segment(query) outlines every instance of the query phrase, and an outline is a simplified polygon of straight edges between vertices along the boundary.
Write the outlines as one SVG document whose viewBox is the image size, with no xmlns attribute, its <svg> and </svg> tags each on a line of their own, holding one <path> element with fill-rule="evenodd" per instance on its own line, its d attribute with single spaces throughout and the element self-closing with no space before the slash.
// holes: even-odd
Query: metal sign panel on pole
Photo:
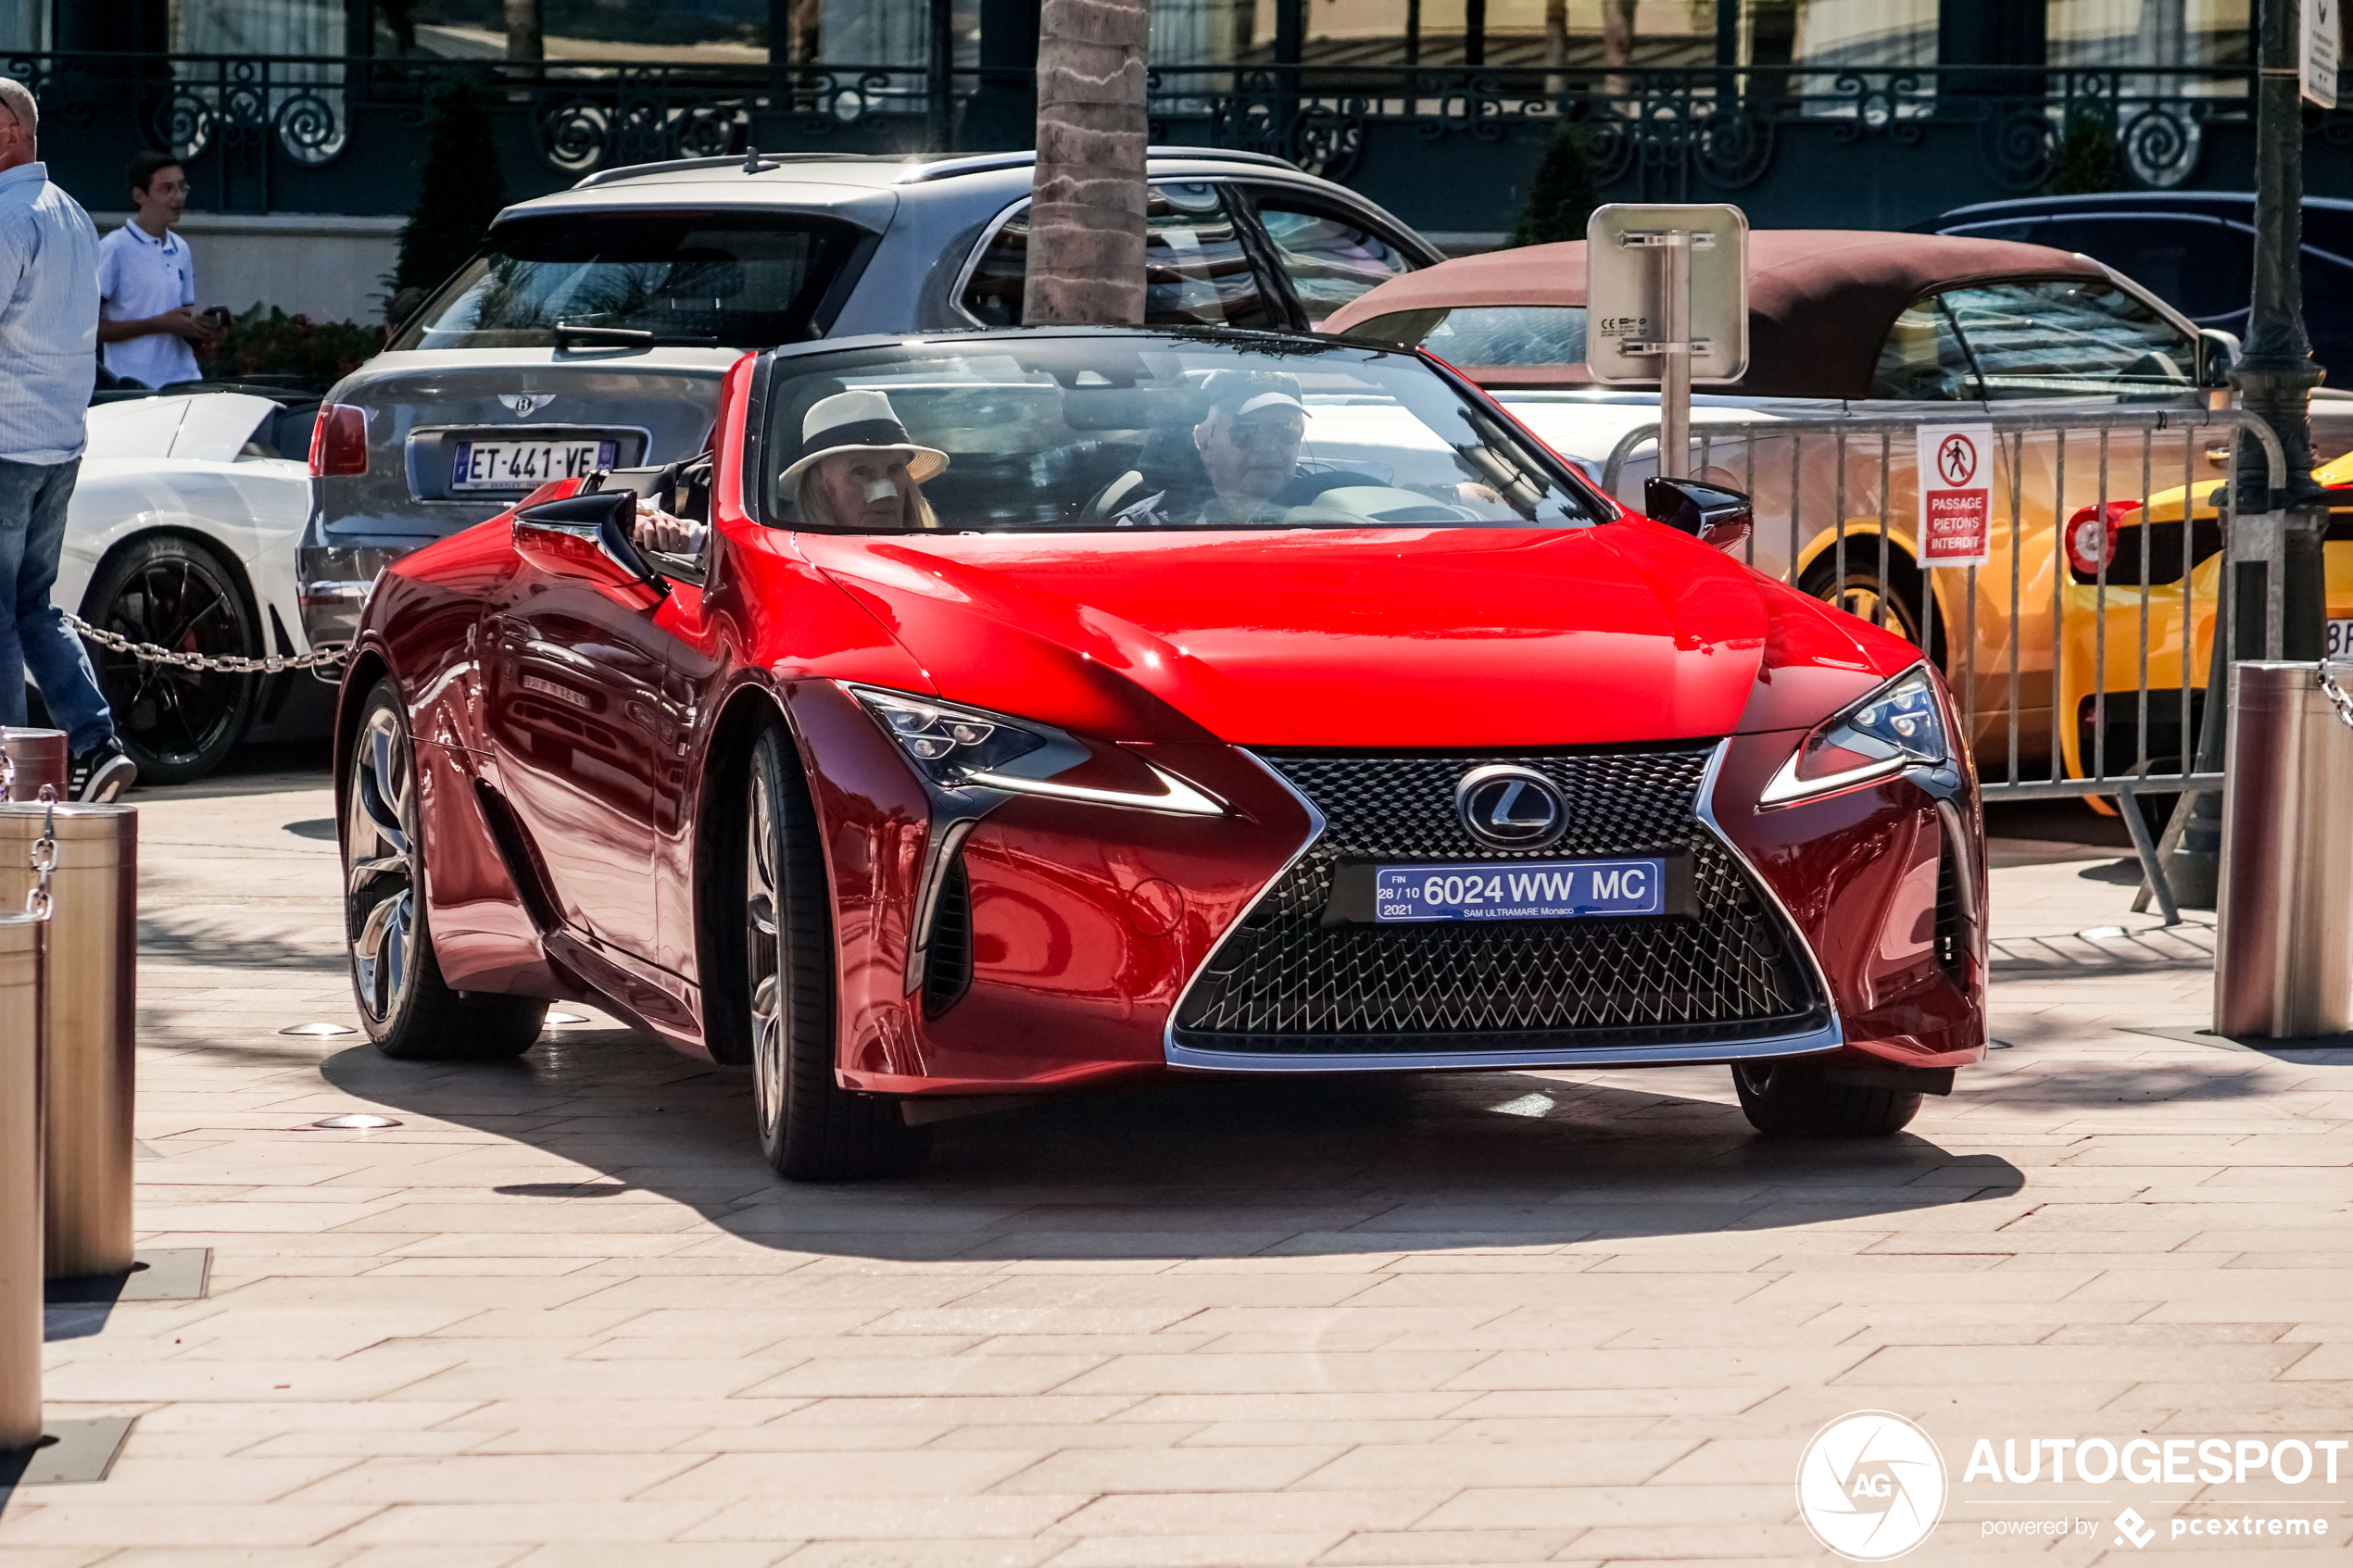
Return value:
<svg viewBox="0 0 2353 1568">
<path fill-rule="evenodd" d="M 1737 382 L 1746 371 L 1749 353 L 1745 216 L 1729 204 L 1607 204 L 1593 211 L 1587 231 L 1587 368 L 1603 384 L 1657 383 L 1661 394 L 1659 475 L 1685 478 L 1689 466 L 1690 387 Z"/>
<path fill-rule="evenodd" d="M 2340 9 L 2343 0 L 2301 0 L 2301 34 L 2298 74 L 2300 94 L 2303 98 L 2323 108 L 2336 107 Z"/>
</svg>

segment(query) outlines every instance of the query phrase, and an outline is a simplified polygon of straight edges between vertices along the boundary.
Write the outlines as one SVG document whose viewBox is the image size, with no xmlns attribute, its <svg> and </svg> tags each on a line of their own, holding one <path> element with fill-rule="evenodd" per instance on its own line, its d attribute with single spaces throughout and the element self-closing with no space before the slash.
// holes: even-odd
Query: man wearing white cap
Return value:
<svg viewBox="0 0 2353 1568">
<path fill-rule="evenodd" d="M 1238 525 L 1251 521 L 1278 493 L 1292 485 L 1307 423 L 1307 412 L 1295 381 L 1288 375 L 1219 372 L 1205 385 L 1210 406 L 1192 435 L 1212 490 L 1198 520 L 1202 526 Z M 1284 497 L 1284 505 L 1303 505 L 1313 497 L 1303 495 Z"/>
</svg>

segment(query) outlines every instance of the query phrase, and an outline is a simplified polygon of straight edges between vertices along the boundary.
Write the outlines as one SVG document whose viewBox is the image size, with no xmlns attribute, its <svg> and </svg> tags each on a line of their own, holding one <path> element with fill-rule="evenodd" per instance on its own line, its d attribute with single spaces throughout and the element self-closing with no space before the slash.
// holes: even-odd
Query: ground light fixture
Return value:
<svg viewBox="0 0 2353 1568">
<path fill-rule="evenodd" d="M 278 1033 L 283 1035 L 315 1037 L 332 1037 L 356 1034 L 354 1027 L 332 1022 L 309 1022 L 282 1028 Z"/>
<path fill-rule="evenodd" d="M 333 1130 L 373 1130 L 396 1127 L 402 1124 L 399 1121 L 384 1116 L 371 1114 L 346 1114 L 322 1119 L 311 1123 L 316 1128 Z"/>
<path fill-rule="evenodd" d="M 551 1026 L 570 1026 L 583 1024 L 593 1022 L 588 1016 L 576 1013 L 559 1011 L 550 1011 L 545 1016 L 544 1024 Z"/>
</svg>

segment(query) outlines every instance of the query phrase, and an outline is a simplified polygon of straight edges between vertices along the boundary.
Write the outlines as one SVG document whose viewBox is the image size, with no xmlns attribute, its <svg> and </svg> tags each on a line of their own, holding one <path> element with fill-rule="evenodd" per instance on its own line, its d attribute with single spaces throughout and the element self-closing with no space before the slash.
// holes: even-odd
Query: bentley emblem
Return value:
<svg viewBox="0 0 2353 1568">
<path fill-rule="evenodd" d="M 1522 766 L 1499 764 L 1480 767 L 1465 774 L 1455 790 L 1455 809 L 1466 831 L 1481 844 L 1499 849 L 1524 851 L 1542 850 L 1558 842 L 1569 827 L 1567 802 L 1558 786 L 1539 771 Z"/>
<path fill-rule="evenodd" d="M 520 393 L 498 395 L 497 400 L 519 417 L 528 417 L 535 411 L 547 406 L 553 401 L 553 395 Z"/>
</svg>

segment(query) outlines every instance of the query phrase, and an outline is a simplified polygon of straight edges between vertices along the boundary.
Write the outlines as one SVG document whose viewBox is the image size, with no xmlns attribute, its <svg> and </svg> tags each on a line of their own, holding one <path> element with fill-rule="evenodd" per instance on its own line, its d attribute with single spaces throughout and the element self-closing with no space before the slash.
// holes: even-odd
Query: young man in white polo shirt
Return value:
<svg viewBox="0 0 2353 1568">
<path fill-rule="evenodd" d="M 106 368 L 115 376 L 154 387 L 201 378 L 192 345 L 208 342 L 213 329 L 192 309 L 195 296 L 193 261 L 186 241 L 172 231 L 184 211 L 188 192 L 182 167 L 168 154 L 150 151 L 134 157 L 129 174 L 134 214 L 132 221 L 104 238 L 99 246 L 98 282 L 102 303 L 98 337 Z"/>
</svg>

